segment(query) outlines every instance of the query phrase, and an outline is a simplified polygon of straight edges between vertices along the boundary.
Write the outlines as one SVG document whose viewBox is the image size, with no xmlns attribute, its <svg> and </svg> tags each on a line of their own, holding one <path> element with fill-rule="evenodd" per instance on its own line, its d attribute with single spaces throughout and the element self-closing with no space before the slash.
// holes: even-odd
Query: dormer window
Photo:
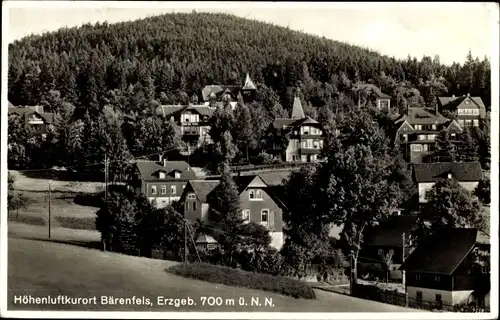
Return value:
<svg viewBox="0 0 500 320">
<path fill-rule="evenodd" d="M 262 200 L 262 194 L 261 190 L 250 190 L 249 193 L 249 199 L 252 200 Z"/>
<path fill-rule="evenodd" d="M 249 198 L 250 200 L 254 200 L 255 198 L 255 193 L 252 189 L 250 192 L 249 190 Z"/>
<path fill-rule="evenodd" d="M 436 124 L 433 124 L 432 126 L 432 130 L 436 130 L 437 129 Z"/>
<path fill-rule="evenodd" d="M 159 172 L 159 178 L 161 179 L 165 179 L 165 172 Z"/>
<path fill-rule="evenodd" d="M 179 172 L 175 172 L 174 175 L 175 179 L 180 179 L 181 175 L 181 173 Z"/>
</svg>

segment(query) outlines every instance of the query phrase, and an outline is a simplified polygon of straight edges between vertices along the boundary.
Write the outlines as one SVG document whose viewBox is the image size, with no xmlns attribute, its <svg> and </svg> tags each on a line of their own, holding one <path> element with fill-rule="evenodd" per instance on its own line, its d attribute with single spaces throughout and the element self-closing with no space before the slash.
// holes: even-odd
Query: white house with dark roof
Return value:
<svg viewBox="0 0 500 320">
<path fill-rule="evenodd" d="M 299 97 L 297 95 L 294 99 L 293 106 L 290 118 L 278 118 L 274 120 L 270 127 L 270 131 L 273 138 L 273 142 L 271 148 L 271 152 L 282 157 L 285 162 L 318 162 L 321 158 L 321 151 L 323 147 L 323 130 L 320 124 L 315 120 L 309 117 L 306 117 Z M 289 142 L 284 144 L 287 140 Z"/>
<path fill-rule="evenodd" d="M 138 161 L 134 166 L 132 173 L 132 177 L 128 184 L 128 188 L 138 194 L 143 194 L 153 203 L 158 207 L 164 207 L 175 201 L 179 200 L 188 181 L 196 178 L 195 173 L 187 162 L 181 161 L 168 161 L 165 159 L 159 163 L 151 161 Z"/>
<path fill-rule="evenodd" d="M 367 94 L 369 99 L 373 99 L 375 103 L 375 107 L 379 110 L 381 110 L 389 112 L 391 107 L 390 102 L 392 97 L 382 92 L 380 88 L 379 88 L 373 84 L 360 84 L 356 87 L 359 92 L 363 91 Z"/>
<path fill-rule="evenodd" d="M 457 120 L 458 124 L 462 127 L 468 127 L 472 126 L 477 127 L 479 126 L 479 121 L 486 118 L 486 109 L 484 103 L 480 97 L 471 97 L 469 94 L 457 97 L 454 96 L 450 97 L 438 97 L 438 103 L 441 110 L 454 111 L 457 113 Z"/>
<path fill-rule="evenodd" d="M 427 203 L 426 194 L 432 188 L 437 181 L 444 179 L 454 179 L 463 187 L 471 192 L 475 190 L 479 182 L 483 177 L 482 169 L 479 162 L 444 162 L 440 163 L 433 163 L 415 164 L 413 167 L 413 177 L 418 186 L 419 198 L 419 203 Z"/>
<path fill-rule="evenodd" d="M 474 258 L 473 252 L 478 248 L 477 238 L 479 230 L 471 228 L 444 228 L 438 230 L 422 241 L 403 263 L 399 269 L 406 271 L 406 291 L 412 307 L 421 304 L 432 304 L 436 306 L 451 306 L 468 303 L 473 301 L 483 306 L 489 306 L 490 267 Z"/>
</svg>

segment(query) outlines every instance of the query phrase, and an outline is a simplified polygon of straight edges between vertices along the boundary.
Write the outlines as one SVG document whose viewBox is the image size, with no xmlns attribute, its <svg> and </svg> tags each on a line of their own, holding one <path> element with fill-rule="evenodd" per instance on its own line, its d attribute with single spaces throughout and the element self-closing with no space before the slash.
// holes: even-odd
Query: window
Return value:
<svg viewBox="0 0 500 320">
<path fill-rule="evenodd" d="M 394 255 L 394 250 L 392 249 L 390 249 L 389 252 L 390 255 Z"/>
<path fill-rule="evenodd" d="M 182 185 L 182 189 L 185 189 L 185 185 Z"/>
<path fill-rule="evenodd" d="M 207 244 L 207 248 L 208 250 L 212 250 L 216 248 L 216 245 L 214 244 Z"/>
<path fill-rule="evenodd" d="M 171 194 L 176 194 L 176 186 L 171 186 Z"/>
<path fill-rule="evenodd" d="M 165 177 L 165 173 L 163 172 L 159 172 L 159 177 L 160 179 L 164 179 Z"/>
<path fill-rule="evenodd" d="M 473 125 L 476 127 L 480 126 L 479 125 L 479 121 L 477 120 L 473 120 Z"/>
<path fill-rule="evenodd" d="M 403 134 L 401 138 L 402 141 L 407 141 L 408 134 L 407 136 L 407 134 Z"/>
<path fill-rule="evenodd" d="M 252 189 L 250 192 L 249 190 L 249 199 L 251 200 L 255 199 L 255 193 Z"/>
<path fill-rule="evenodd" d="M 155 195 L 157 191 L 157 190 L 156 186 L 152 186 L 151 189 L 151 194 Z"/>
<path fill-rule="evenodd" d="M 422 147 L 422 151 L 423 151 L 427 152 L 428 150 L 428 144 L 423 144 Z"/>
<path fill-rule="evenodd" d="M 179 172 L 175 172 L 175 179 L 180 179 L 181 173 Z"/>
<path fill-rule="evenodd" d="M 256 199 L 262 199 L 262 194 L 260 190 L 257 190 L 256 193 Z"/>
<path fill-rule="evenodd" d="M 197 209 L 197 204 L 198 203 L 194 202 L 192 204 L 193 211 L 196 211 Z"/>
<path fill-rule="evenodd" d="M 426 135 L 419 135 L 418 138 L 419 136 L 419 140 L 425 140 L 426 139 Z"/>
<path fill-rule="evenodd" d="M 436 139 L 436 135 L 434 134 L 430 135 L 428 135 L 428 140 L 430 140 L 434 141 Z"/>
<path fill-rule="evenodd" d="M 436 130 L 437 128 L 436 124 L 433 124 L 432 126 L 432 130 Z"/>
<path fill-rule="evenodd" d="M 422 146 L 419 144 L 412 144 L 411 147 L 411 151 L 420 151 L 422 150 Z"/>
<path fill-rule="evenodd" d="M 420 125 L 415 125 L 415 130 L 421 130 L 422 128 L 422 126 Z"/>
<path fill-rule="evenodd" d="M 422 292 L 421 291 L 417 291 L 416 294 L 416 299 L 418 300 L 422 300 Z"/>
<path fill-rule="evenodd" d="M 185 204 L 185 208 L 188 212 L 189 210 L 189 202 L 186 201 Z"/>
<path fill-rule="evenodd" d="M 245 221 L 249 221 L 250 219 L 250 210 L 242 210 L 241 215 L 241 219 Z"/>
<path fill-rule="evenodd" d="M 196 195 L 193 193 L 189 193 L 191 194 L 188 194 L 187 198 L 190 199 L 196 199 Z"/>
<path fill-rule="evenodd" d="M 166 194 L 166 186 L 161 186 L 161 194 Z"/>
<path fill-rule="evenodd" d="M 415 280 L 420 280 L 420 275 L 416 274 L 418 275 L 415 275 Z"/>
<path fill-rule="evenodd" d="M 441 303 L 442 301 L 442 295 L 440 294 L 436 294 L 435 297 L 436 302 Z"/>
<path fill-rule="evenodd" d="M 436 281 L 434 282 L 439 282 L 440 280 L 440 276 L 435 276 L 434 280 Z"/>
<path fill-rule="evenodd" d="M 383 249 L 379 249 L 378 251 L 378 255 L 381 256 L 385 253 L 384 252 Z"/>
<path fill-rule="evenodd" d="M 263 222 L 267 223 L 268 221 L 269 210 L 267 209 L 262 209 L 261 212 L 261 222 Z"/>
</svg>

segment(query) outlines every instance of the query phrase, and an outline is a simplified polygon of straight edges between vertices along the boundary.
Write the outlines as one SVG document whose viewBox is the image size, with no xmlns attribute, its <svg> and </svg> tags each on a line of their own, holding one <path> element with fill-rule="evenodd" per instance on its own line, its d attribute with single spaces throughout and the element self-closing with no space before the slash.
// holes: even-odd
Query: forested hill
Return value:
<svg viewBox="0 0 500 320">
<path fill-rule="evenodd" d="M 487 59 L 480 60 L 464 53 L 464 65 L 443 66 L 437 57 L 425 57 L 419 61 L 413 58 L 401 61 L 358 47 L 302 33 L 265 23 L 224 14 L 194 13 L 187 14 L 168 14 L 131 22 L 112 24 L 85 25 L 78 28 L 64 29 L 39 36 L 30 36 L 9 45 L 9 100 L 15 105 L 35 105 L 51 99 L 58 90 L 62 99 L 78 107 L 97 110 L 114 101 L 126 112 L 141 109 L 145 103 L 185 103 L 206 84 L 241 84 L 246 71 L 268 93 L 272 88 L 278 95 L 283 106 L 288 109 L 287 87 L 300 85 L 306 101 L 315 107 L 336 104 L 342 97 L 349 99 L 354 83 L 371 81 L 381 87 L 384 92 L 393 96 L 396 104 L 402 109 L 407 103 L 422 102 L 433 104 L 438 94 L 459 95 L 468 93 L 481 96 L 488 107 L 490 103 L 490 63 Z"/>
</svg>

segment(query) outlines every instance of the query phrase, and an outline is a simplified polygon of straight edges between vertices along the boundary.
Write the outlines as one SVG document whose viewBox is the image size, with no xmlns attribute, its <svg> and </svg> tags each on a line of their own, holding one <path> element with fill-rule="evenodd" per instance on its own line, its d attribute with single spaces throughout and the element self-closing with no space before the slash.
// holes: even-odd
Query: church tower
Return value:
<svg viewBox="0 0 500 320">
<path fill-rule="evenodd" d="M 251 79 L 248 73 L 247 72 L 244 85 L 241 90 L 243 97 L 244 102 L 251 102 L 255 100 L 255 96 L 257 88 Z"/>
</svg>

